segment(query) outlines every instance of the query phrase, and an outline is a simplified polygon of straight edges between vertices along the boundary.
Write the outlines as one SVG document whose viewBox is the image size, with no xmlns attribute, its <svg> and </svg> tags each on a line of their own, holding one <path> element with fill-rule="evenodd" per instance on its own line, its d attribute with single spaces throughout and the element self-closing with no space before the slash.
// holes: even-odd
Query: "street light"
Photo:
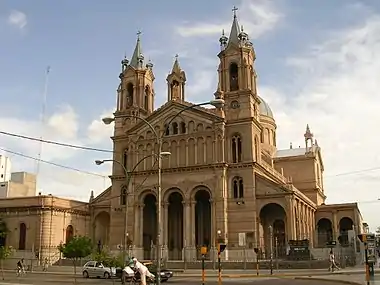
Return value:
<svg viewBox="0 0 380 285">
<path fill-rule="evenodd" d="M 140 164 L 141 163 L 146 159 L 153 156 L 160 160 L 162 156 L 168 156 L 172 153 L 168 152 L 162 152 L 159 154 L 151 154 L 146 156 L 139 160 L 129 174 L 128 171 L 124 164 L 117 160 L 111 159 L 99 160 L 95 160 L 95 165 L 100 165 L 104 163 L 105 162 L 113 162 L 118 164 L 123 168 L 125 177 L 127 190 L 125 194 L 125 208 L 124 219 L 123 250 L 123 263 L 125 266 L 126 251 L 128 244 L 128 202 L 129 186 L 132 174 Z M 124 195 L 124 193 L 121 194 Z"/>
<path fill-rule="evenodd" d="M 210 105 L 214 106 L 216 108 L 222 108 L 225 103 L 223 99 L 217 99 L 206 102 L 192 105 L 186 107 L 176 114 L 168 123 L 166 128 L 161 137 L 157 132 L 153 125 L 148 121 L 142 117 L 131 115 L 119 115 L 115 118 L 116 117 L 106 117 L 102 119 L 104 124 L 108 125 L 115 121 L 116 118 L 134 118 L 142 120 L 152 131 L 156 138 L 158 147 L 158 154 L 163 154 L 158 156 L 158 169 L 157 173 L 158 179 L 157 195 L 158 199 L 157 216 L 157 239 L 156 243 L 157 247 L 157 285 L 160 285 L 161 281 L 161 243 L 161 231 L 162 225 L 161 220 L 162 212 L 161 208 L 162 204 L 162 195 L 161 190 L 162 186 L 162 155 L 171 155 L 170 152 L 162 152 L 163 137 L 165 134 L 167 129 L 172 121 L 182 113 L 185 111 L 199 106 Z"/>
</svg>

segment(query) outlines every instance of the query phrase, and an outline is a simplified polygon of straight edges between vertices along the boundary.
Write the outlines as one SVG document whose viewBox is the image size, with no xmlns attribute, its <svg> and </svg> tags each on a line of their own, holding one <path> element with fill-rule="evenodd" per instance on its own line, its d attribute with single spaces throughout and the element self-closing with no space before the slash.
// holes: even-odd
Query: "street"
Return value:
<svg viewBox="0 0 380 285">
<path fill-rule="evenodd" d="M 4 281 L 0 281 L 0 285 L 32 284 L 41 285 L 46 285 L 55 283 L 68 284 L 74 284 L 74 279 L 72 276 L 43 274 L 44 273 L 36 274 L 37 273 L 30 274 L 17 278 L 14 273 L 6 272 Z M 289 278 L 281 279 L 266 277 L 253 277 L 247 278 L 223 278 L 223 284 L 242 284 L 265 285 L 329 285 L 338 284 L 335 282 L 325 282 L 317 280 L 316 281 L 308 280 L 296 280 Z M 162 284 L 172 285 L 189 284 L 201 284 L 200 277 L 175 277 L 168 282 Z M 77 279 L 77 284 L 121 284 L 118 279 L 111 280 L 97 279 L 85 279 L 79 276 Z M 215 285 L 218 284 L 217 278 L 213 277 L 207 278 L 205 284 Z"/>
</svg>

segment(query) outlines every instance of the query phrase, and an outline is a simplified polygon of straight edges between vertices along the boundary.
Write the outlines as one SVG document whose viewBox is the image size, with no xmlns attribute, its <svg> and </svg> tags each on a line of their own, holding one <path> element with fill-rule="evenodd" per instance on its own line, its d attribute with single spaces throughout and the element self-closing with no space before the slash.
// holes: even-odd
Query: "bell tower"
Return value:
<svg viewBox="0 0 380 285">
<path fill-rule="evenodd" d="M 229 119 L 228 111 L 235 111 L 239 110 L 239 118 L 255 117 L 257 120 L 260 101 L 257 96 L 256 81 L 257 76 L 255 71 L 254 64 L 256 57 L 253 45 L 250 41 L 248 35 L 244 30 L 243 26 L 239 26 L 238 19 L 236 13 L 238 9 L 234 6 L 233 11 L 233 20 L 230 33 L 228 38 L 225 34 L 223 29 L 222 35 L 219 40 L 221 50 L 218 55 L 220 62 L 218 70 L 219 78 L 218 89 L 214 97 L 224 99 L 226 103 L 225 108 L 226 114 L 226 118 Z"/>
<path fill-rule="evenodd" d="M 154 81 L 155 77 L 153 71 L 153 65 L 149 60 L 145 65 L 145 60 L 142 49 L 140 36 L 141 34 L 140 30 L 137 34 L 137 42 L 132 57 L 130 61 L 126 58 L 123 59 L 121 63 L 122 69 L 119 77 L 121 81 L 117 90 L 117 109 L 116 113 L 120 115 L 129 115 L 133 116 L 146 117 L 154 111 Z M 132 119 L 126 120 L 130 124 L 136 123 L 138 121 Z"/>
<path fill-rule="evenodd" d="M 167 76 L 168 92 L 168 101 L 184 101 L 185 99 L 185 90 L 186 76 L 185 72 L 181 69 L 178 59 L 178 53 L 175 57 L 175 60 L 172 69 L 171 73 Z"/>
</svg>

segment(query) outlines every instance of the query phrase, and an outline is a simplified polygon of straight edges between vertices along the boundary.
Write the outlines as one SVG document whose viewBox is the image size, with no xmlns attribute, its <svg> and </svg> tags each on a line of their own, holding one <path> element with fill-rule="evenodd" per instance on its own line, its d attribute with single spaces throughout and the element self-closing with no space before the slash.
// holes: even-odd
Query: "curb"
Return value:
<svg viewBox="0 0 380 285">
<path fill-rule="evenodd" d="M 310 277 L 295 277 L 291 279 L 298 280 L 308 280 L 323 281 L 328 282 L 342 284 L 357 285 L 361 285 L 363 284 L 358 282 L 346 280 L 339 280 L 326 278 Z"/>
</svg>

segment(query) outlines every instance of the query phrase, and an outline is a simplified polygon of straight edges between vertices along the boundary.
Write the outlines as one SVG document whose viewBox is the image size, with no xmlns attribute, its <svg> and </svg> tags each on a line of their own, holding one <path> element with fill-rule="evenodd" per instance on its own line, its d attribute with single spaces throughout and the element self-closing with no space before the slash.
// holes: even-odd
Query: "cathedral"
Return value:
<svg viewBox="0 0 380 285">
<path fill-rule="evenodd" d="M 127 224 L 127 238 L 134 255 L 142 259 L 154 259 L 157 231 L 157 208 L 161 207 L 162 218 L 160 222 L 163 254 L 168 260 L 196 259 L 199 255 L 199 248 L 206 245 L 211 252 L 220 238 L 228 245 L 223 258 L 233 260 L 240 259 L 243 250 L 257 248 L 263 253 L 267 252 L 273 237 L 280 252 L 284 252 L 289 240 L 308 240 L 312 248 L 325 247 L 328 241 L 339 239 L 348 242 L 348 231 L 363 232 L 363 221 L 357 204 L 326 204 L 323 178 L 324 166 L 321 149 L 305 121 L 304 146 L 280 150 L 276 146 L 277 132 L 275 116 L 265 99 L 265 94 L 258 94 L 257 88 L 256 53 L 248 34 L 239 24 L 235 13 L 228 38 L 223 32 L 219 39 L 220 51 L 216 58 L 218 83 L 214 94 L 209 94 L 206 101 L 219 100 L 224 105 L 207 108 L 189 102 L 186 90 L 186 72 L 180 68 L 180 59 L 176 57 L 171 72 L 167 77 L 167 102 L 154 110 L 155 91 L 154 86 L 155 77 L 153 64 L 145 59 L 142 49 L 143 42 L 139 34 L 132 57 L 121 61 L 120 85 L 117 90 L 117 104 L 114 116 L 113 155 L 112 186 L 96 197 L 91 195 L 90 202 L 74 212 L 66 203 L 55 202 L 60 208 L 40 206 L 42 214 L 33 216 L 33 223 L 39 223 L 42 216 L 53 225 L 62 225 L 62 229 L 50 228 L 49 249 L 45 253 L 52 257 L 52 244 L 56 246 L 74 233 L 88 234 L 95 242 L 116 250 L 124 243 L 124 225 Z M 162 176 L 161 191 L 162 203 L 158 204 L 158 148 L 156 134 L 162 139 L 162 150 L 171 154 L 162 158 Z M 28 245 L 45 249 L 40 244 L 42 240 L 48 240 L 49 230 L 47 226 L 45 233 L 31 236 Z M 5 223 L 12 210 L 12 203 L 1 199 L 7 213 L 4 217 Z M 65 223 L 52 221 L 64 217 L 71 217 Z M 19 212 L 23 202 L 19 202 L 17 208 Z M 51 231 L 62 233 L 53 236 Z"/>
</svg>

